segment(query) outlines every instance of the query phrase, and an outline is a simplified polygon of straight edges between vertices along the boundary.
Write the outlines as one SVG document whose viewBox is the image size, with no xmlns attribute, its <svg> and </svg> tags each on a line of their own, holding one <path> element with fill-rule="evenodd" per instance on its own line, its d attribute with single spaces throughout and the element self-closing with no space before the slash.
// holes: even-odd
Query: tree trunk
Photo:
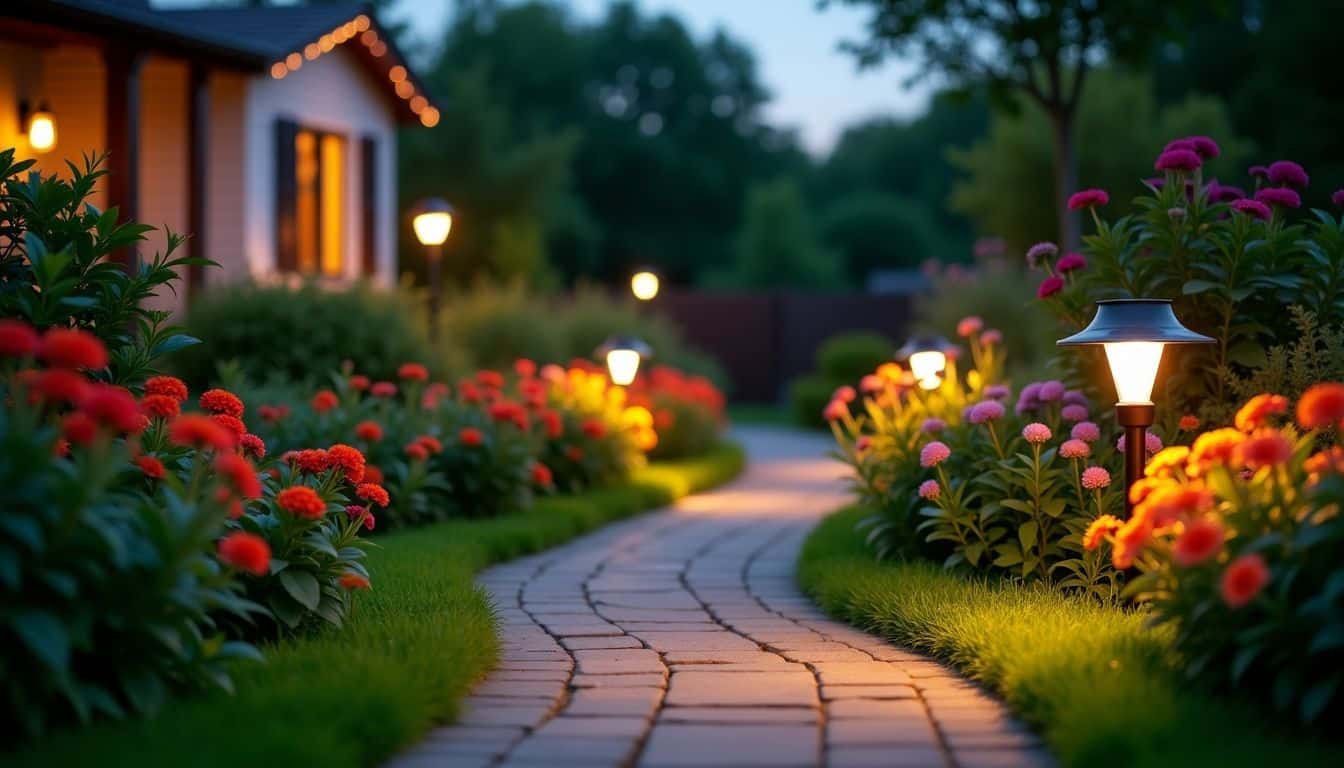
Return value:
<svg viewBox="0 0 1344 768">
<path fill-rule="evenodd" d="M 1053 132 L 1054 156 L 1054 173 L 1058 220 L 1058 242 L 1062 250 L 1077 250 L 1081 245 L 1080 218 L 1077 212 L 1067 210 L 1068 197 L 1078 190 L 1078 178 L 1077 161 L 1073 133 L 1073 112 L 1062 107 L 1050 115 Z"/>
</svg>

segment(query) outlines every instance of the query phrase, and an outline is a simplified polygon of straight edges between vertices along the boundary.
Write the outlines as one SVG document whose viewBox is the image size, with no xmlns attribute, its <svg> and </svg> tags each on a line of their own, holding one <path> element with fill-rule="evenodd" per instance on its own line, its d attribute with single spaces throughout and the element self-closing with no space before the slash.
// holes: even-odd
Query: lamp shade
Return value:
<svg viewBox="0 0 1344 768">
<path fill-rule="evenodd" d="M 596 350 L 596 356 L 605 361 L 612 382 L 620 386 L 626 386 L 633 383 L 642 360 L 652 356 L 652 348 L 640 339 L 632 337 L 611 337 Z"/>
<path fill-rule="evenodd" d="M 1214 339 L 1195 332 L 1181 324 L 1174 314 L 1171 299 L 1114 299 L 1097 301 L 1098 309 L 1091 323 L 1084 330 L 1056 342 L 1060 346 L 1100 345 L 1133 342 L 1153 342 L 1165 344 L 1190 344 L 1213 343 Z"/>
<path fill-rule="evenodd" d="M 437 197 L 420 200 L 412 211 L 412 225 L 418 241 L 424 246 L 438 246 L 445 242 L 451 229 L 454 210 L 446 200 Z"/>
</svg>

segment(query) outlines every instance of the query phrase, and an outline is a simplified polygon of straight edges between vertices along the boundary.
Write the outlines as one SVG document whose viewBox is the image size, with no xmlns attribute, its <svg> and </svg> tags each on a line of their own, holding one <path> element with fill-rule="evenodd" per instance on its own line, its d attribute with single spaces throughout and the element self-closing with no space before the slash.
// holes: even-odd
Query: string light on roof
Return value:
<svg viewBox="0 0 1344 768">
<path fill-rule="evenodd" d="M 440 117 L 439 111 L 434 107 L 430 106 L 425 108 L 420 115 L 420 122 L 426 127 L 431 128 L 438 124 Z"/>
<path fill-rule="evenodd" d="M 285 60 L 285 63 L 289 70 L 297 70 L 302 66 L 303 58 L 299 52 L 293 52 L 288 55 Z"/>
<path fill-rule="evenodd" d="M 400 65 L 397 65 L 390 68 L 388 75 L 389 79 L 394 83 L 399 83 L 405 81 L 408 75 L 406 68 Z"/>
<path fill-rule="evenodd" d="M 304 47 L 304 57 L 308 60 L 314 60 L 322 53 L 318 45 L 314 43 L 311 43 Z"/>
<path fill-rule="evenodd" d="M 404 99 L 408 99 L 415 95 L 415 88 L 408 80 L 403 80 L 396 83 L 395 90 L 398 96 Z"/>
</svg>

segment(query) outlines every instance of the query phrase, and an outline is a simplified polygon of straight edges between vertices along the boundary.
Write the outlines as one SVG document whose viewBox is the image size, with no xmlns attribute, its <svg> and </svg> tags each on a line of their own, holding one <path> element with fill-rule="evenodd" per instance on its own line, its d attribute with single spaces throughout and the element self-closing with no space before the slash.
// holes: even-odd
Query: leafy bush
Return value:
<svg viewBox="0 0 1344 768">
<path fill-rule="evenodd" d="M 724 396 L 708 379 L 698 376 L 690 376 L 667 366 L 656 366 L 646 375 L 639 377 L 629 389 L 630 403 L 650 411 L 658 440 L 650 455 L 658 459 L 673 459 L 703 454 L 718 443 L 724 420 Z"/>
<path fill-rule="evenodd" d="M 363 285 L 345 290 L 328 290 L 310 282 L 298 288 L 244 284 L 213 289 L 192 302 L 187 319 L 188 329 L 206 341 L 175 357 L 174 369 L 193 386 L 215 379 L 217 364 L 236 360 L 242 374 L 255 381 L 278 379 L 310 383 L 341 366 L 343 361 L 355 359 L 372 375 L 388 379 L 403 360 L 431 360 L 423 325 L 417 324 L 411 296 L 387 292 Z"/>
<path fill-rule="evenodd" d="M 1340 715 L 1344 680 L 1344 572 L 1338 555 L 1344 545 L 1344 520 L 1338 512 L 1344 501 L 1344 449 L 1337 445 L 1339 427 L 1344 423 L 1344 384 L 1331 383 L 1312 386 L 1297 404 L 1297 427 L 1287 423 L 1288 400 L 1279 395 L 1260 394 L 1246 403 L 1236 414 L 1236 426 L 1203 433 L 1188 447 L 1171 447 L 1154 456 L 1130 497 L 1137 502 L 1127 522 L 1107 517 L 1095 523 L 1089 543 L 1101 551 L 1110 550 L 1118 567 L 1136 566 L 1142 575 L 1132 580 L 1126 592 L 1153 605 L 1155 622 L 1175 625 L 1175 646 L 1184 655 L 1188 676 L 1209 680 L 1222 687 L 1263 691 L 1278 709 L 1293 710 L 1306 722 Z"/>
<path fill-rule="evenodd" d="M 790 383 L 790 398 L 791 410 L 797 423 L 806 426 L 821 426 L 825 423 L 820 413 L 837 388 L 857 385 L 862 377 L 893 357 L 896 349 L 890 340 L 878 334 L 858 332 L 837 335 L 825 341 L 817 350 L 817 370 L 814 374 L 796 379 Z"/>
</svg>

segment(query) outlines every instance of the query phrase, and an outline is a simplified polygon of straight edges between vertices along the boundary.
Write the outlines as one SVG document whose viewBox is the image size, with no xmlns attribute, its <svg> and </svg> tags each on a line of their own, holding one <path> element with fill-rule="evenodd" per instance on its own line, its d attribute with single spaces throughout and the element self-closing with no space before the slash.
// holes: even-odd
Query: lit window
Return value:
<svg viewBox="0 0 1344 768">
<path fill-rule="evenodd" d="M 344 204 L 346 177 L 346 139 L 340 135 L 299 128 L 294 138 L 294 267 L 300 274 L 331 276 L 345 275 L 344 234 Z"/>
</svg>

